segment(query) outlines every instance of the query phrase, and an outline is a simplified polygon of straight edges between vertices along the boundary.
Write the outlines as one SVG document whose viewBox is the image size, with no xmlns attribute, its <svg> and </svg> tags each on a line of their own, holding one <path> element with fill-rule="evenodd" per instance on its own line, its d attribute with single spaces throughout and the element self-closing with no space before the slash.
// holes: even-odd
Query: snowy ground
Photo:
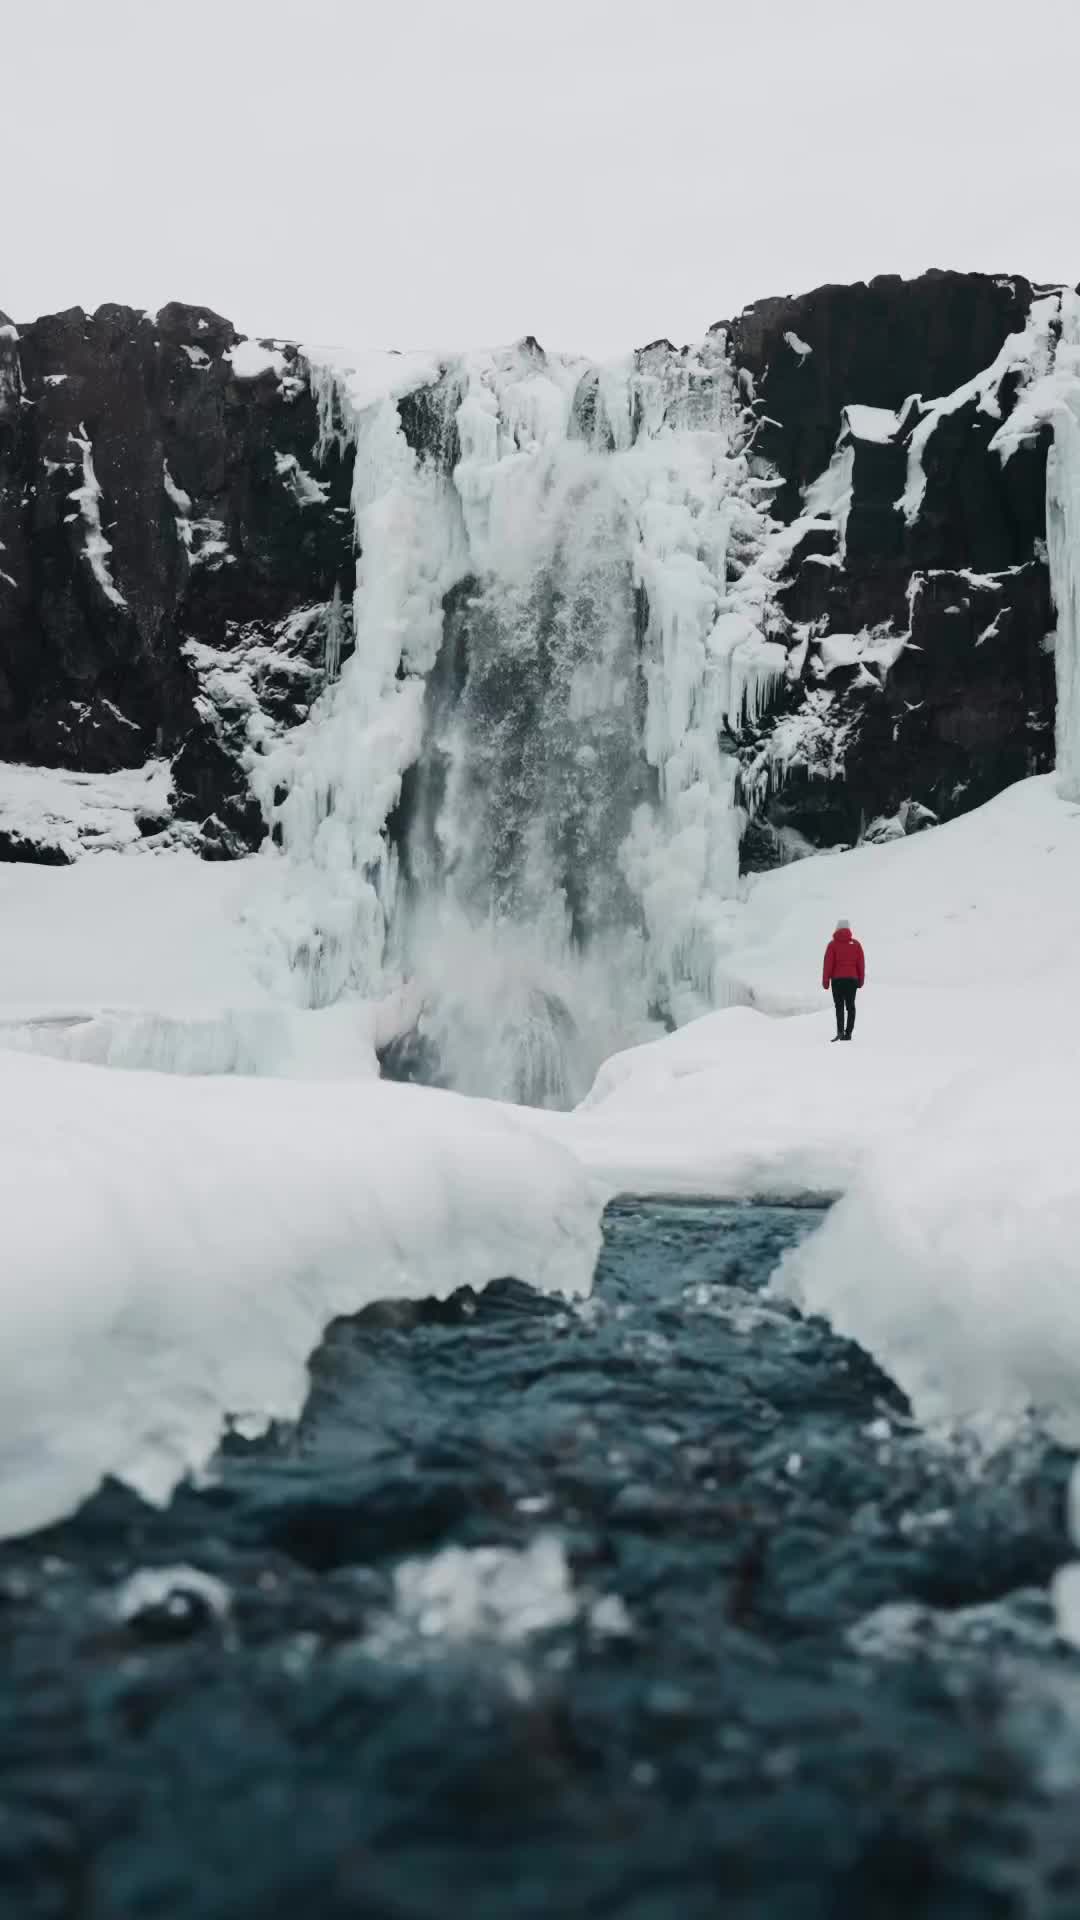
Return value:
<svg viewBox="0 0 1080 1920">
<path fill-rule="evenodd" d="M 31 1525 L 114 1470 L 159 1493 L 212 1449 L 225 1413 L 294 1411 L 303 1392 L 303 1361 L 329 1316 L 383 1294 L 436 1292 L 510 1272 L 545 1286 L 587 1287 L 603 1198 L 612 1192 L 841 1201 L 774 1281 L 869 1348 L 928 1418 L 1014 1419 L 1031 1405 L 1080 1430 L 1080 1170 L 1076 1053 L 1080 1046 L 1080 811 L 1047 779 L 1022 783 L 976 814 L 908 840 L 803 862 L 752 882 L 726 963 L 733 1004 L 663 1040 L 613 1057 L 575 1114 L 546 1114 L 370 1082 L 377 1014 L 357 1005 L 301 1014 L 262 973 L 249 919 L 274 863 L 206 864 L 179 852 L 155 860 L 106 854 L 68 869 L 0 867 L 0 1039 L 2 1227 L 8 1310 L 0 1435 L 9 1490 L 0 1527 Z M 867 946 L 868 975 L 853 1046 L 831 1047 L 832 1012 L 817 983 L 825 940 L 842 913 Z M 172 1076 L 94 1071 L 77 1060 L 170 1069 Z M 27 1058 L 27 1049 L 67 1054 L 64 1062 Z"/>
</svg>

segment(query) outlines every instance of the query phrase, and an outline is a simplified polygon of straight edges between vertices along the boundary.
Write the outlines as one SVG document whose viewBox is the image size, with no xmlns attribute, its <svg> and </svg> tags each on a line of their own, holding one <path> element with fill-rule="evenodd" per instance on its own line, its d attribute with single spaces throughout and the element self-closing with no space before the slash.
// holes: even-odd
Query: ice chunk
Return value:
<svg viewBox="0 0 1080 1920">
<path fill-rule="evenodd" d="M 395 1613 L 376 1625 L 369 1639 L 369 1650 L 383 1657 L 409 1652 L 425 1641 L 440 1652 L 481 1640 L 515 1646 L 534 1635 L 571 1624 L 578 1614 L 578 1603 L 561 1541 L 554 1535 L 542 1534 L 526 1549 L 448 1547 L 429 1559 L 408 1559 L 395 1570 Z"/>
<path fill-rule="evenodd" d="M 217 1620 L 225 1619 L 230 1609 L 231 1597 L 228 1587 L 217 1578 L 186 1564 L 141 1569 L 124 1581 L 112 1598 L 117 1617 L 127 1624 L 149 1612 L 171 1614 L 181 1620 L 195 1601 Z"/>
</svg>

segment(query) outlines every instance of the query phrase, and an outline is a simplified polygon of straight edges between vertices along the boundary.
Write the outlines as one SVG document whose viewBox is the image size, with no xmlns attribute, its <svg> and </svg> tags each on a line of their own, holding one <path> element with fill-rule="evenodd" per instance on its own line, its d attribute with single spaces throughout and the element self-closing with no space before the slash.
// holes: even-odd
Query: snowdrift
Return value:
<svg viewBox="0 0 1080 1920">
<path fill-rule="evenodd" d="M 400 1015 L 392 1000 L 377 1004 L 355 1000 L 309 1011 L 295 1004 L 289 972 L 275 965 L 258 923 L 270 900 L 282 912 L 276 863 L 256 857 L 233 863 L 209 863 L 186 851 L 154 853 L 102 851 L 65 869 L 26 864 L 0 865 L 0 920 L 9 934 L 0 945 L 0 1046 L 94 1064 L 184 1074 L 240 1074 L 329 1078 L 376 1077 L 376 1048 L 394 1034 Z"/>
<path fill-rule="evenodd" d="M 1037 1065 L 962 1076 L 928 1107 L 917 1126 L 901 1133 L 871 1157 L 853 1188 L 805 1245 L 786 1256 L 772 1284 L 808 1313 L 818 1313 L 870 1351 L 910 1397 L 917 1416 L 929 1425 L 961 1420 L 992 1435 L 1038 1409 L 1068 1444 L 1080 1444 L 1080 1175 L 1076 1148 L 1080 1107 L 1072 1062 L 1044 1060 Z"/>
<path fill-rule="evenodd" d="M 299 1415 L 307 1390 L 306 1362 L 329 1321 L 378 1299 L 437 1297 L 505 1275 L 561 1295 L 587 1292 L 596 1258 L 603 1193 L 566 1150 L 533 1134 L 511 1114 L 449 1094 L 376 1084 L 320 1084 L 137 1075 L 0 1053 L 0 1272 L 5 1333 L 0 1355 L 0 1535 L 26 1531 L 60 1518 L 112 1474 L 152 1501 L 165 1501 L 181 1477 L 206 1466 L 230 1418 L 248 1429 Z"/>
</svg>

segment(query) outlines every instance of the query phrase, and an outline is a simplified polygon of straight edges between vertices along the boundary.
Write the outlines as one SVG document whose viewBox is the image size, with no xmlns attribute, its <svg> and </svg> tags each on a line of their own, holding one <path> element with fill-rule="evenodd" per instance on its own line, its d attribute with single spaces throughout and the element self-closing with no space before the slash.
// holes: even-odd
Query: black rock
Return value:
<svg viewBox="0 0 1080 1920">
<path fill-rule="evenodd" d="M 351 456 L 332 449 L 319 460 L 316 408 L 294 346 L 280 346 L 281 377 L 238 378 L 227 355 L 239 340 L 232 323 L 207 309 L 172 303 L 154 317 L 118 305 L 51 315 L 14 331 L 0 320 L 0 759 L 105 772 L 184 750 L 176 789 L 186 816 L 217 813 L 245 847 L 260 837 L 232 741 L 217 755 L 203 742 L 197 779 L 191 737 L 207 733 L 194 646 L 228 653 L 240 633 L 273 646 L 298 610 L 323 608 L 352 576 Z M 316 489 L 296 486 L 299 469 L 319 482 Z M 97 563 L 88 558 L 88 535 L 98 543 Z"/>
</svg>

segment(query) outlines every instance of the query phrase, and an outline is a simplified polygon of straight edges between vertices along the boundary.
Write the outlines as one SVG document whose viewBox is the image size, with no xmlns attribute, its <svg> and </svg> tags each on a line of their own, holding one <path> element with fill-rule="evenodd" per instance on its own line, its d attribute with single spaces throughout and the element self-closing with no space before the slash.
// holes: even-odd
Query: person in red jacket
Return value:
<svg viewBox="0 0 1080 1920">
<path fill-rule="evenodd" d="M 865 983 L 865 958 L 862 946 L 852 935 L 850 924 L 846 919 L 840 919 L 826 950 L 823 971 L 823 988 L 832 990 L 837 1026 L 835 1041 L 851 1041 L 855 1023 L 856 993 Z"/>
</svg>

